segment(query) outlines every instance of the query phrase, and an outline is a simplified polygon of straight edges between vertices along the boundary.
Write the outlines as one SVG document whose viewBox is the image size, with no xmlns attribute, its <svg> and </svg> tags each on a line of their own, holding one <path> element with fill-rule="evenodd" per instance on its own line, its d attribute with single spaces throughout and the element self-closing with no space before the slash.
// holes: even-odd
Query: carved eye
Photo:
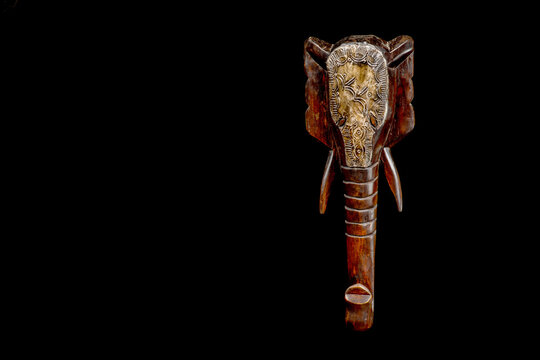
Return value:
<svg viewBox="0 0 540 360">
<path fill-rule="evenodd" d="M 370 122 L 373 128 L 376 129 L 377 125 L 377 118 L 375 113 L 371 111 L 370 110 L 369 115 Z"/>
<path fill-rule="evenodd" d="M 339 118 L 337 122 L 337 125 L 341 127 L 342 126 L 346 123 L 347 119 L 347 117 L 343 115 L 339 114 Z"/>
</svg>

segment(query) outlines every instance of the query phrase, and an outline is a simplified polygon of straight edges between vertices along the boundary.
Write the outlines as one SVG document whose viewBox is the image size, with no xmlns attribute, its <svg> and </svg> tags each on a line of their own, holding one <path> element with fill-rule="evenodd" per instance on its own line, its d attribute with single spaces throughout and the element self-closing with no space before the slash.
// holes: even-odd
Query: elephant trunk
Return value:
<svg viewBox="0 0 540 360">
<path fill-rule="evenodd" d="M 374 266 L 378 193 L 378 177 L 379 161 L 366 168 L 353 168 L 341 166 L 345 192 L 345 222 L 346 234 L 348 287 L 345 292 L 346 312 L 346 324 L 356 330 L 366 330 L 372 327 L 374 307 Z"/>
</svg>

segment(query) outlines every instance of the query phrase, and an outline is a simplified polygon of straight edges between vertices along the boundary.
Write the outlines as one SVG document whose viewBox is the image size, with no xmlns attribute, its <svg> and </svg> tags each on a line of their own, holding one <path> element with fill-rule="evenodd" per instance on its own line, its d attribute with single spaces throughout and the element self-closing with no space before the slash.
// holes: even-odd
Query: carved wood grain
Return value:
<svg viewBox="0 0 540 360">
<path fill-rule="evenodd" d="M 348 284 L 345 290 L 346 324 L 355 330 L 367 330 L 372 326 L 374 318 L 374 267 L 379 174 L 379 164 L 382 159 L 385 176 L 396 199 L 398 210 L 402 209 L 401 185 L 396 166 L 389 150 L 414 128 L 415 122 L 414 111 L 411 104 L 414 94 L 412 81 L 414 61 L 414 44 L 412 38 L 402 35 L 386 42 L 373 35 L 355 35 L 344 38 L 333 45 L 310 36 L 304 43 L 304 68 L 308 78 L 305 91 L 307 107 L 306 114 L 306 127 L 309 133 L 331 149 L 327 161 L 321 185 L 319 208 L 321 213 L 325 212 L 335 171 L 339 169 L 343 176 L 345 212 L 345 236 L 347 251 L 347 274 Z M 350 161 L 351 152 L 350 129 L 343 128 L 346 121 L 342 115 L 350 113 L 337 111 L 337 106 L 342 106 L 344 101 L 359 102 L 361 111 L 365 111 L 365 105 L 371 109 L 371 100 L 364 98 L 366 85 L 361 82 L 371 78 L 371 89 L 378 90 L 378 100 L 386 101 L 385 112 L 373 112 L 383 116 L 378 118 L 363 118 L 362 124 L 369 120 L 374 131 L 368 131 L 371 143 L 365 142 L 365 134 L 356 139 L 356 146 L 361 148 L 358 153 L 362 154 L 364 145 L 373 151 L 361 161 Z M 382 96 L 380 90 L 381 82 L 373 82 L 381 77 L 388 76 L 387 93 Z M 365 49 L 383 57 L 383 60 L 368 59 L 362 56 Z M 339 99 L 335 93 L 339 90 L 352 96 Z M 373 72 L 368 71 L 361 66 L 373 66 Z M 329 86 L 332 82 L 332 99 L 329 98 Z M 338 69 L 348 62 L 352 64 Z M 341 56 L 350 56 L 347 60 Z"/>
</svg>

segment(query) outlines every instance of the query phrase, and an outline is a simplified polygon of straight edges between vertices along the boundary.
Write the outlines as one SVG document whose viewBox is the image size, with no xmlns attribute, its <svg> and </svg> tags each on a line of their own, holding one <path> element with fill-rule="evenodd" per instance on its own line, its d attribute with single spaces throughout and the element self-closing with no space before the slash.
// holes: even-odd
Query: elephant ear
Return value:
<svg viewBox="0 0 540 360">
<path fill-rule="evenodd" d="M 307 79 L 305 87 L 305 99 L 308 106 L 305 115 L 307 132 L 329 148 L 330 148 L 320 188 L 319 209 L 321 214 L 325 213 L 332 183 L 335 175 L 336 157 L 334 156 L 330 117 L 328 110 L 327 81 L 326 61 L 330 53 L 332 45 L 322 40 L 310 36 L 304 43 L 304 68 Z"/>
<path fill-rule="evenodd" d="M 396 99 L 394 116 L 395 120 L 387 141 L 386 147 L 391 147 L 397 143 L 413 129 L 415 124 L 415 117 L 414 110 L 411 104 L 414 94 L 412 79 L 414 72 L 414 46 L 413 39 L 407 36 L 400 36 L 390 41 L 389 43 L 391 54 L 391 59 L 389 67 L 394 69 L 396 78 Z"/>
<path fill-rule="evenodd" d="M 307 132 L 329 148 L 333 148 L 332 143 L 330 127 L 331 121 L 328 111 L 328 102 L 326 82 L 327 80 L 327 73 L 325 69 L 325 63 L 331 48 L 331 44 L 317 38 L 311 37 L 304 42 L 304 68 L 307 79 L 305 87 L 305 99 L 308 106 L 305 115 Z"/>
</svg>

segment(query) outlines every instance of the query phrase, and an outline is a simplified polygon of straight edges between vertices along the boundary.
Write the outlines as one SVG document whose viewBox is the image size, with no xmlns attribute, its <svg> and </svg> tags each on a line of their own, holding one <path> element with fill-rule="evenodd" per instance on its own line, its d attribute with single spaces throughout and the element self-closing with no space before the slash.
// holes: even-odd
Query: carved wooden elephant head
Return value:
<svg viewBox="0 0 540 360">
<path fill-rule="evenodd" d="M 374 261 L 379 164 L 382 158 L 386 177 L 397 202 L 398 210 L 402 211 L 402 200 L 400 180 L 389 149 L 413 129 L 415 121 L 414 113 L 411 103 L 413 96 L 412 78 L 413 74 L 413 39 L 407 36 L 400 36 L 388 42 L 372 35 L 347 37 L 333 44 L 311 37 L 304 42 L 304 68 L 308 78 L 305 90 L 308 107 L 306 114 L 306 126 L 309 133 L 330 149 L 321 186 L 319 209 L 321 213 L 325 213 L 330 187 L 336 169 L 340 169 L 343 176 L 345 195 L 345 217 L 349 287 L 345 290 L 346 322 L 356 330 L 365 330 L 371 327 L 373 320 L 374 296 Z"/>
</svg>

